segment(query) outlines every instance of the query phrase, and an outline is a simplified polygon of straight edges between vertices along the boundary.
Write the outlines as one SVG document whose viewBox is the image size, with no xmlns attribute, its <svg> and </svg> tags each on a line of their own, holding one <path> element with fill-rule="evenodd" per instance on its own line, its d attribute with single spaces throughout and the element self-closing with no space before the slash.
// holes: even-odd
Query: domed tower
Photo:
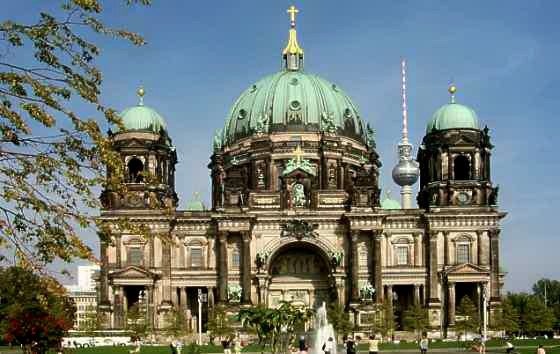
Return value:
<svg viewBox="0 0 560 354">
<path fill-rule="evenodd" d="M 356 105 L 340 87 L 318 76 L 303 71 L 304 49 L 298 44 L 295 17 L 297 9 L 291 7 L 288 11 L 290 15 L 290 27 L 288 44 L 282 52 L 284 67 L 281 71 L 265 77 L 250 85 L 235 102 L 228 115 L 223 130 L 217 131 L 214 137 L 214 153 L 211 164 L 213 187 L 212 209 L 240 210 L 244 208 L 275 209 L 343 208 L 350 204 L 354 207 L 379 207 L 378 177 L 380 164 L 376 151 L 372 128 L 365 123 Z"/>
<path fill-rule="evenodd" d="M 418 163 L 412 159 L 412 151 L 413 147 L 408 140 L 408 121 L 406 95 L 406 63 L 404 58 L 401 63 L 402 83 L 402 97 L 403 119 L 403 124 L 402 139 L 398 146 L 399 162 L 394 168 L 392 172 L 392 176 L 395 183 L 401 186 L 401 195 L 402 207 L 405 209 L 412 209 L 412 185 L 414 185 L 418 179 L 419 173 Z"/>
<path fill-rule="evenodd" d="M 113 149 L 120 154 L 124 168 L 124 181 L 126 185 L 126 192 L 111 190 L 104 190 L 101 197 L 104 209 L 141 209 L 176 208 L 178 200 L 175 190 L 175 165 L 177 161 L 176 151 L 167 133 L 165 121 L 160 114 L 143 103 L 144 89 L 140 88 L 137 93 L 139 97 L 139 104 L 124 110 L 119 115 L 122 121 L 123 129 L 117 128 L 117 132 L 109 131 L 113 144 Z M 110 177 L 112 171 L 108 171 Z"/>
<path fill-rule="evenodd" d="M 456 87 L 452 85 L 448 88 L 451 95 L 451 102 L 438 109 L 428 123 L 425 136 L 419 150 L 417 159 L 420 164 L 420 191 L 418 197 L 418 203 L 421 208 L 456 206 L 492 206 L 497 204 L 498 187 L 492 187 L 490 171 L 490 159 L 492 146 L 488 132 L 488 128 L 481 129 L 475 111 L 468 107 L 457 103 L 455 99 Z"/>
</svg>

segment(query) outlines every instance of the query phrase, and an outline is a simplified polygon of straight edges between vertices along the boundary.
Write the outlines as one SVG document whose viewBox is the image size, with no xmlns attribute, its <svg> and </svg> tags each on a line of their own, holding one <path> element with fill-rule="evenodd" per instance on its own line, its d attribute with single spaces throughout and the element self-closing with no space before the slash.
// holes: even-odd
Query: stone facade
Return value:
<svg viewBox="0 0 560 354">
<path fill-rule="evenodd" d="M 130 180 L 126 196 L 114 191 L 104 191 L 105 207 L 99 219 L 113 225 L 110 242 L 102 243 L 102 268 L 100 280 L 100 307 L 107 315 L 107 327 L 123 328 L 127 309 L 138 300 L 141 291 L 146 292 L 150 319 L 156 327 L 163 326 L 165 313 L 173 307 L 184 310 L 192 319 L 198 316 L 197 294 L 200 290 L 208 299 L 201 314 L 206 324 L 208 308 L 219 302 L 235 307 L 252 304 L 278 305 L 280 301 L 290 301 L 315 308 L 325 301 L 337 301 L 350 309 L 357 324 L 365 325 L 367 315 L 372 312 L 371 302 L 391 304 L 398 318 L 405 308 L 417 303 L 428 307 L 433 335 L 439 335 L 442 328 L 452 330 L 455 320 L 455 307 L 463 296 L 468 295 L 480 304 L 485 289 L 489 289 L 491 307 L 499 303 L 502 278 L 499 268 L 499 223 L 504 214 L 488 203 L 488 198 L 459 200 L 449 191 L 489 191 L 489 168 L 484 171 L 485 180 L 481 181 L 479 169 L 473 168 L 477 179 L 454 180 L 452 173 L 440 173 L 450 165 L 443 162 L 437 167 L 430 161 L 444 161 L 449 152 L 440 150 L 442 156 L 432 155 L 428 163 L 425 150 L 420 150 L 419 158 L 421 173 L 420 209 L 385 210 L 379 207 L 378 173 L 381 165 L 373 148 L 349 138 L 326 133 L 296 133 L 254 136 L 215 151 L 210 164 L 213 187 L 212 209 L 207 211 L 182 211 L 176 209 L 174 170 L 176 158 L 169 138 L 156 133 L 127 133 L 114 134 L 115 146 L 125 161 L 143 158 L 142 171 L 155 175 L 155 182 Z M 151 236 L 132 234 L 118 229 L 115 220 L 125 217 L 135 224 L 148 226 Z M 446 198 L 433 198 L 426 205 L 424 196 L 435 190 Z M 376 290 L 373 298 L 364 295 L 368 283 Z M 301 201 L 296 201 L 297 184 L 301 185 Z"/>
</svg>

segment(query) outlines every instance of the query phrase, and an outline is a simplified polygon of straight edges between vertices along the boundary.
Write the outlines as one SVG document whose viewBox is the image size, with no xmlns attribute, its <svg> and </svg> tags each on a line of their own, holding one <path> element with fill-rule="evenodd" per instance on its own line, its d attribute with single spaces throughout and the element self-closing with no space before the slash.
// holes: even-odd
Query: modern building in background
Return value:
<svg viewBox="0 0 560 354">
<path fill-rule="evenodd" d="M 68 290 L 68 295 L 73 299 L 76 306 L 76 314 L 73 329 L 77 330 L 82 329 L 86 324 L 88 317 L 91 317 L 91 313 L 97 311 L 97 297 L 98 295 L 96 283 L 96 277 L 98 276 L 100 269 L 100 265 L 87 265 L 83 266 L 78 266 L 78 271 L 77 273 L 78 285 L 67 285 L 64 287 Z"/>
<path fill-rule="evenodd" d="M 104 313 L 106 327 L 123 328 L 129 307 L 147 297 L 150 320 L 157 327 L 164 326 L 166 312 L 176 307 L 195 320 L 199 315 L 206 324 L 208 308 L 222 302 L 232 310 L 258 304 L 274 307 L 285 301 L 315 308 L 324 303 L 340 302 L 350 313 L 356 325 L 366 329 L 379 314 L 379 305 L 387 304 L 401 327 L 403 311 L 416 303 L 429 308 L 430 335 L 435 337 L 454 332 L 457 305 L 467 295 L 481 310 L 485 303 L 491 311 L 499 305 L 503 276 L 499 269 L 500 220 L 506 215 L 497 208 L 497 189 L 491 181 L 491 142 L 488 128 L 482 128 L 474 110 L 455 101 L 456 87 L 450 87 L 451 101 L 435 110 L 432 119 L 426 119 L 426 131 L 414 162 L 404 114 L 403 139 L 399 145 L 400 160 L 392 176 L 402 188 L 403 209 L 397 200 L 382 199 L 378 176 L 382 167 L 376 148 L 374 130 L 348 95 L 339 86 L 304 70 L 304 51 L 297 40 L 295 7 L 290 7 L 289 41 L 282 53 L 283 69 L 254 82 L 235 100 L 222 129 L 213 136 L 213 152 L 209 165 L 212 187 L 212 204 L 207 211 L 200 201 L 189 202 L 187 210 L 180 210 L 175 190 L 177 154 L 171 139 L 181 138 L 181 131 L 168 131 L 164 118 L 143 102 L 144 91 L 139 89 L 140 103 L 121 112 L 125 129 L 111 133 L 115 150 L 119 152 L 126 167 L 127 192 L 104 190 L 100 220 L 112 226 L 111 242 L 101 243 L 101 265 L 98 309 Z M 117 228 L 116 221 L 124 217 L 138 225 L 148 226 L 151 238 Z M 419 175 L 418 207 L 412 207 L 412 187 Z M 198 314 L 198 293 L 209 300 Z M 178 176 L 180 183 L 188 183 L 189 176 Z"/>
</svg>

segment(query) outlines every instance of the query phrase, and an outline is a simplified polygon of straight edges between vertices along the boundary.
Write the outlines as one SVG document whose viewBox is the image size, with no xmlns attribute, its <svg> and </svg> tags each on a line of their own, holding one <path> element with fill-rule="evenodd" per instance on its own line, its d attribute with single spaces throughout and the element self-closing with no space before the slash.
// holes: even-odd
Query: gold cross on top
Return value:
<svg viewBox="0 0 560 354">
<path fill-rule="evenodd" d="M 293 153 L 295 157 L 296 163 L 299 164 L 301 163 L 302 157 L 304 154 L 305 153 L 301 150 L 301 146 L 299 144 L 296 149 L 293 152 Z"/>
<path fill-rule="evenodd" d="M 291 25 L 293 27 L 295 27 L 295 18 L 297 13 L 299 13 L 299 11 L 296 7 L 292 5 L 287 11 L 290 15 Z"/>
</svg>

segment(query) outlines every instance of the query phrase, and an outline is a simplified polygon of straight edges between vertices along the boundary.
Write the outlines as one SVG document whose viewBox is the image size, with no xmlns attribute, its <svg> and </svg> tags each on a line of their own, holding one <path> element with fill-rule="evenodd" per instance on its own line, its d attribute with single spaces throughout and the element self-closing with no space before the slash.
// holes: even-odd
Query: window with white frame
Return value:
<svg viewBox="0 0 560 354">
<path fill-rule="evenodd" d="M 203 266 L 203 259 L 202 248 L 200 247 L 191 247 L 190 250 L 191 262 L 191 267 L 194 268 L 199 268 Z"/>
<path fill-rule="evenodd" d="M 457 264 L 469 263 L 470 261 L 470 244 L 468 243 L 458 243 L 456 246 L 456 258 Z"/>
<path fill-rule="evenodd" d="M 408 263 L 408 246 L 397 246 L 396 249 L 396 261 L 397 265 L 407 265 Z"/>
</svg>

